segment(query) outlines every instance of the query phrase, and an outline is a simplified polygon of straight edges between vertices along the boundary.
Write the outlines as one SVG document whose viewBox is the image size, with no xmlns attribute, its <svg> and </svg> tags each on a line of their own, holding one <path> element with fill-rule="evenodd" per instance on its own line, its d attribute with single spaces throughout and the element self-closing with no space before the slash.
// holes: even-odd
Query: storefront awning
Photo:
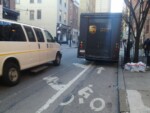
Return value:
<svg viewBox="0 0 150 113">
<path fill-rule="evenodd" d="M 15 11 L 8 8 L 3 7 L 3 12 L 8 14 L 9 15 L 19 16 L 19 13 Z"/>
<path fill-rule="evenodd" d="M 17 19 L 20 13 L 17 12 L 8 8 L 4 7 L 3 8 L 3 18 L 6 19 L 13 20 L 17 21 Z"/>
</svg>

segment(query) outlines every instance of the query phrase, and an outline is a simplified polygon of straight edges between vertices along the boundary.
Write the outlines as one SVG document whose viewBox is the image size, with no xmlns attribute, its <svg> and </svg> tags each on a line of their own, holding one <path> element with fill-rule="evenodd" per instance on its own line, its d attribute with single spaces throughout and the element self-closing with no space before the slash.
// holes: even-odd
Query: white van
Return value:
<svg viewBox="0 0 150 113">
<path fill-rule="evenodd" d="M 0 76 L 4 82 L 5 83 L 11 86 L 15 85 L 19 83 L 20 75 L 20 71 L 26 69 L 33 67 L 52 61 L 55 65 L 59 65 L 61 60 L 61 56 L 60 45 L 54 41 L 54 40 L 51 34 L 46 30 L 45 29 L 33 26 L 15 22 L 0 19 Z"/>
</svg>

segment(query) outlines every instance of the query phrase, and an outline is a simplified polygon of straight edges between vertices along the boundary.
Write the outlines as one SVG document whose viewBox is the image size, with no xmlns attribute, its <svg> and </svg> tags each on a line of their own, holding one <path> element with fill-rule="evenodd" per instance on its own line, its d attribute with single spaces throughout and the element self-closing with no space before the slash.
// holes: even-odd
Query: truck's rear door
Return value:
<svg viewBox="0 0 150 113">
<path fill-rule="evenodd" d="M 88 35 L 87 39 L 86 44 L 87 42 L 86 51 L 86 57 L 93 58 L 103 59 L 103 58 L 107 59 L 105 58 L 110 58 L 111 56 L 111 50 L 110 52 L 111 48 L 111 19 L 105 18 L 89 18 L 88 25 L 89 25 L 88 28 L 88 32 L 89 30 L 87 37 Z"/>
</svg>

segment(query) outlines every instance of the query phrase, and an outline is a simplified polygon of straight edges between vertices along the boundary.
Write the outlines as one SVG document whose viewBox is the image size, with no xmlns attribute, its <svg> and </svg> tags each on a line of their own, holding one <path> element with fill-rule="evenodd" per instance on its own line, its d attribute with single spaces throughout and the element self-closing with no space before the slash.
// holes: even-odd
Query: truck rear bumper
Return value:
<svg viewBox="0 0 150 113">
<path fill-rule="evenodd" d="M 92 60 L 95 61 L 93 60 L 98 61 L 109 61 L 118 62 L 118 59 L 116 57 L 115 59 L 110 57 L 106 57 L 108 58 L 104 57 L 92 56 L 85 56 L 84 58 L 88 60 Z M 83 57 L 82 56 L 82 58 L 83 58 Z"/>
</svg>

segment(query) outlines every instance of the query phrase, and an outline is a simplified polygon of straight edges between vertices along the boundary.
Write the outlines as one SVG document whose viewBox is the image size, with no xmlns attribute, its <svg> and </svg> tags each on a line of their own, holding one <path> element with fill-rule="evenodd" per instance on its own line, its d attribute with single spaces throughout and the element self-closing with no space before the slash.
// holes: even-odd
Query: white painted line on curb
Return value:
<svg viewBox="0 0 150 113">
<path fill-rule="evenodd" d="M 55 100 L 61 96 L 68 88 L 82 76 L 91 66 L 93 64 L 88 65 L 83 71 L 82 71 L 73 79 L 67 84 L 66 83 L 66 87 L 65 87 L 61 90 L 59 91 L 53 96 L 49 99 L 48 100 L 43 106 L 36 111 L 36 113 L 42 113 L 42 112 L 50 107 L 50 103 L 51 105 L 54 101 L 55 103 Z"/>
<path fill-rule="evenodd" d="M 127 90 L 128 97 L 127 95 L 128 99 L 130 108 L 130 113 L 150 113 L 150 108 L 148 108 L 148 107 L 144 105 L 141 94 L 139 94 L 141 93 L 135 90 Z"/>
<path fill-rule="evenodd" d="M 83 69 L 87 68 L 87 66 L 82 64 L 77 63 L 73 63 L 73 65 L 78 66 L 76 67 L 85 68 Z"/>
</svg>

